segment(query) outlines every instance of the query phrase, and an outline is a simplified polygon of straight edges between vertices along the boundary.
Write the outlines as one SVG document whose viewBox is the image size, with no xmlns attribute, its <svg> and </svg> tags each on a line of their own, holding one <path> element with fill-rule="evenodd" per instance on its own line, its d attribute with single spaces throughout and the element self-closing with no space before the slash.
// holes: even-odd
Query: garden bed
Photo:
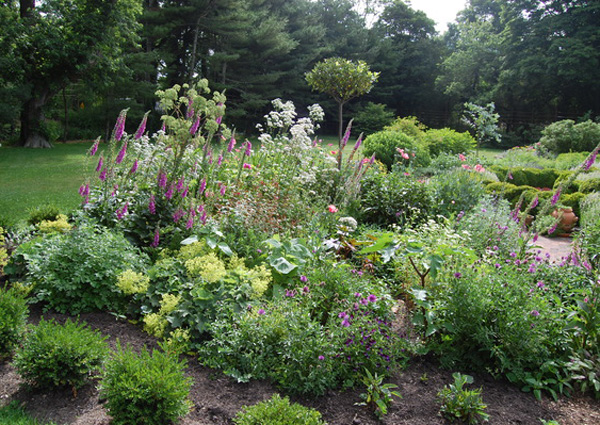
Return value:
<svg viewBox="0 0 600 425">
<path fill-rule="evenodd" d="M 331 391 L 324 396 L 314 399 L 291 397 L 293 401 L 319 410 L 330 425 L 369 424 L 383 423 L 388 424 L 434 425 L 447 423 L 438 415 L 439 404 L 436 400 L 436 394 L 443 386 L 452 382 L 451 371 L 439 369 L 432 361 L 425 358 L 410 363 L 406 369 L 394 374 L 388 381 L 396 384 L 403 399 L 395 401 L 381 422 L 363 408 L 353 405 L 360 400 L 361 389 L 343 392 Z M 488 405 L 487 412 L 490 416 L 489 424 L 541 424 L 540 419 L 557 421 L 562 425 L 590 425 L 600 423 L 600 403 L 588 397 L 561 398 L 557 403 L 544 397 L 540 403 L 530 394 L 524 393 L 504 380 L 494 380 L 491 376 L 474 374 L 474 387 L 481 387 L 484 402 Z M 187 372 L 194 382 L 190 395 L 193 407 L 190 413 L 180 421 L 181 425 L 204 424 L 232 424 L 232 418 L 245 405 L 252 405 L 268 398 L 277 390 L 269 382 L 253 381 L 247 384 L 239 384 L 219 371 L 200 366 L 196 359 L 189 357 Z M 94 385 L 88 385 L 80 390 L 76 399 L 69 389 L 49 392 L 28 392 L 20 388 L 20 379 L 12 366 L 5 362 L 0 365 L 0 405 L 5 405 L 14 400 L 21 402 L 29 413 L 39 419 L 67 425 L 108 425 L 110 421 Z M 109 337 L 109 343 L 114 349 L 117 338 L 122 345 L 129 344 L 137 349 L 143 346 L 157 347 L 156 340 L 145 333 L 137 326 L 105 313 L 82 314 L 80 318 Z M 37 323 L 42 315 L 41 310 L 33 307 L 30 316 L 31 323 Z M 68 316 L 60 314 L 45 314 L 45 319 L 52 318 L 62 323 Z"/>
</svg>

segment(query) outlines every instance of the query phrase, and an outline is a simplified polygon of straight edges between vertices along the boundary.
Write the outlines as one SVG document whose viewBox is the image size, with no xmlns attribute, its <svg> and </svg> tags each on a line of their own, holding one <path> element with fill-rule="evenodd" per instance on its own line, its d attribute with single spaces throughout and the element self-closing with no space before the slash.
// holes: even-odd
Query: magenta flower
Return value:
<svg viewBox="0 0 600 425">
<path fill-rule="evenodd" d="M 461 278 L 462 274 L 459 272 L 455 272 L 454 275 L 455 278 Z"/>
<path fill-rule="evenodd" d="M 167 182 L 167 175 L 161 171 L 160 171 L 158 175 L 158 184 L 160 188 L 166 188 Z"/>
<path fill-rule="evenodd" d="M 344 319 L 341 324 L 344 327 L 349 327 L 350 325 L 350 323 L 348 319 Z"/>
<path fill-rule="evenodd" d="M 348 317 L 347 313 L 345 312 L 340 312 L 338 315 L 338 317 L 344 319 Z"/>
<path fill-rule="evenodd" d="M 263 315 L 265 314 L 265 310 L 261 308 L 261 309 L 258 310 L 258 315 Z"/>
<path fill-rule="evenodd" d="M 96 153 L 98 149 L 99 145 L 100 139 L 97 139 L 94 144 L 91 148 L 89 152 L 90 157 L 91 156 L 94 156 Z"/>
<path fill-rule="evenodd" d="M 181 209 L 179 209 L 175 211 L 172 216 L 174 222 L 177 223 L 185 214 L 185 212 Z"/>
<path fill-rule="evenodd" d="M 246 169 L 251 169 L 252 167 L 252 165 L 247 163 L 243 163 L 243 168 Z"/>
<path fill-rule="evenodd" d="M 223 154 L 220 154 L 217 161 L 217 166 L 221 166 L 223 159 Z"/>
<path fill-rule="evenodd" d="M 531 315 L 535 317 L 539 316 L 540 313 L 536 310 L 532 310 L 530 313 Z"/>
<path fill-rule="evenodd" d="M 372 165 L 374 163 L 375 159 L 375 154 L 373 154 L 371 158 L 369 160 L 369 164 Z"/>
<path fill-rule="evenodd" d="M 551 201 L 551 205 L 554 206 L 555 206 L 559 199 L 561 194 L 561 189 L 559 188 L 555 193 L 552 198 Z"/>
<path fill-rule="evenodd" d="M 103 163 L 103 156 L 100 156 L 97 166 L 95 170 L 97 172 L 98 172 L 102 169 Z"/>
<path fill-rule="evenodd" d="M 250 141 L 247 140 L 245 146 L 245 153 L 244 151 L 245 156 L 250 156 L 251 154 L 252 149 L 252 145 Z"/>
<path fill-rule="evenodd" d="M 186 229 L 189 230 L 193 227 L 194 221 L 193 217 L 191 215 L 186 224 Z"/>
<path fill-rule="evenodd" d="M 105 181 L 106 179 L 107 172 L 106 168 L 103 168 L 99 176 L 99 178 L 101 181 Z"/>
<path fill-rule="evenodd" d="M 322 361 L 326 358 L 322 355 L 319 355 L 318 358 L 321 362 Z"/>
<path fill-rule="evenodd" d="M 128 203 L 127 201 L 121 209 L 117 209 L 116 213 L 118 221 L 119 220 L 120 220 L 127 214 L 128 208 Z"/>
<path fill-rule="evenodd" d="M 125 124 L 127 112 L 127 108 L 126 110 L 121 111 L 118 118 L 113 132 L 114 136 L 115 141 L 120 141 L 123 135 L 124 131 Z"/>
<path fill-rule="evenodd" d="M 182 177 L 178 180 L 177 185 L 177 190 L 180 194 L 184 188 L 184 184 L 185 182 L 183 177 Z"/>
<path fill-rule="evenodd" d="M 200 217 L 200 221 L 203 223 L 201 224 L 205 224 L 207 220 L 207 216 L 206 211 L 203 211 L 202 216 Z"/>
<path fill-rule="evenodd" d="M 127 147 L 127 142 L 126 140 L 122 147 L 117 156 L 115 162 L 116 164 L 120 164 L 123 160 L 126 153 Z"/>
<path fill-rule="evenodd" d="M 206 179 L 203 179 L 200 184 L 198 191 L 198 196 L 201 196 L 206 188 Z"/>
<path fill-rule="evenodd" d="M 186 186 L 184 190 L 181 195 L 182 198 L 185 198 L 187 195 L 189 190 L 189 186 Z"/>
<path fill-rule="evenodd" d="M 351 131 L 352 122 L 350 122 L 347 127 L 346 131 L 342 139 L 341 144 L 341 149 L 342 149 L 346 146 L 348 141 L 350 137 Z"/>
<path fill-rule="evenodd" d="M 228 153 L 231 153 L 236 143 L 236 141 L 234 137 L 232 137 L 228 145 L 227 150 Z"/>
<path fill-rule="evenodd" d="M 151 243 L 151 247 L 156 248 L 159 244 L 160 238 L 159 229 L 156 229 L 155 232 L 152 244 Z"/>
<path fill-rule="evenodd" d="M 356 151 L 358 150 L 362 143 L 362 134 L 357 140 L 354 146 L 353 150 Z"/>
<path fill-rule="evenodd" d="M 292 297 L 292 299 L 296 295 L 294 290 L 290 290 L 286 289 L 285 296 L 288 297 Z"/>
<path fill-rule="evenodd" d="M 539 200 L 537 194 L 536 196 L 532 202 L 531 207 L 532 209 L 536 207 L 539 203 Z"/>
<path fill-rule="evenodd" d="M 369 302 L 374 303 L 377 301 L 377 297 L 375 295 L 371 294 L 367 298 Z"/>
<path fill-rule="evenodd" d="M 156 212 L 156 208 L 155 199 L 154 195 L 151 195 L 148 206 L 148 208 L 151 214 L 155 214 Z"/>
<path fill-rule="evenodd" d="M 135 140 L 139 140 L 143 135 L 145 131 L 147 123 L 147 119 L 149 112 L 147 112 L 144 116 L 135 134 L 134 138 Z"/>
<path fill-rule="evenodd" d="M 593 151 L 587 159 L 584 164 L 584 170 L 586 171 L 590 169 L 595 162 L 596 160 L 596 158 L 599 152 L 599 149 L 597 149 Z"/>
<path fill-rule="evenodd" d="M 217 117 L 215 121 L 216 121 L 217 124 L 220 125 L 222 121 L 222 116 L 218 116 L 220 117 Z"/>
<path fill-rule="evenodd" d="M 220 190 L 220 195 L 224 196 L 223 195 L 225 194 L 226 190 L 226 185 L 223 185 L 222 183 Z"/>
<path fill-rule="evenodd" d="M 309 280 L 308 279 L 305 275 L 301 275 L 300 277 L 300 281 L 303 283 L 305 283 Z"/>
<path fill-rule="evenodd" d="M 200 116 L 198 115 L 195 121 L 191 127 L 190 129 L 190 133 L 193 137 L 195 135 L 198 130 L 200 123 Z"/>
<path fill-rule="evenodd" d="M 532 241 L 534 243 L 536 243 L 539 237 L 539 235 L 540 234 L 536 233 L 533 238 Z"/>
<path fill-rule="evenodd" d="M 163 121 L 163 123 L 161 127 L 161 130 L 163 133 L 166 132 L 166 122 Z"/>
<path fill-rule="evenodd" d="M 303 288 L 303 292 L 304 294 L 308 294 L 310 291 L 309 287 L 308 286 L 304 286 Z"/>
<path fill-rule="evenodd" d="M 173 196 L 173 185 L 171 185 L 165 194 L 165 197 L 170 200 Z"/>
<path fill-rule="evenodd" d="M 138 160 L 136 159 L 133 164 L 131 168 L 129 173 L 132 174 L 136 172 L 138 167 Z"/>
</svg>

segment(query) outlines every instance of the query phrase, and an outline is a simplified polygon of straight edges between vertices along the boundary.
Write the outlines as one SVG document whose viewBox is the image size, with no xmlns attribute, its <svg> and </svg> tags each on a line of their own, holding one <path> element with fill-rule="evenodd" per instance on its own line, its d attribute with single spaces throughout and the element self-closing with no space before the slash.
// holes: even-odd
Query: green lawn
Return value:
<svg viewBox="0 0 600 425">
<path fill-rule="evenodd" d="M 52 149 L 31 149 L 11 147 L 0 147 L 0 225 L 13 224 L 28 217 L 28 210 L 37 206 L 50 204 L 56 206 L 63 212 L 67 212 L 76 208 L 81 201 L 78 189 L 88 173 L 96 165 L 95 161 L 88 161 L 86 170 L 85 154 L 93 142 L 85 143 L 58 144 Z"/>
</svg>

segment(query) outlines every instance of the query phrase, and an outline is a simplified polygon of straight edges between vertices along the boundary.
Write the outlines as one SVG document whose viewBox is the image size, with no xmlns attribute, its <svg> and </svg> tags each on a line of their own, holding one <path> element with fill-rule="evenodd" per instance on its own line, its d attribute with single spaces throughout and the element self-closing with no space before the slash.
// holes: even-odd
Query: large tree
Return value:
<svg viewBox="0 0 600 425">
<path fill-rule="evenodd" d="M 0 41 L 0 53 L 10 52 L 18 63 L 20 72 L 10 75 L 5 68 L 0 68 L 1 78 L 20 88 L 22 97 L 20 117 L 20 134 L 19 145 L 27 147 L 51 147 L 44 133 L 44 108 L 52 97 L 69 84 L 93 73 L 94 69 L 100 66 L 115 68 L 122 65 L 120 58 L 123 47 L 135 40 L 137 28 L 137 17 L 141 10 L 141 2 L 137 0 L 46 0 L 38 4 L 33 0 L 22 0 L 18 2 L 10 0 L 4 3 L 0 24 L 7 33 L 18 35 L 14 37 L 3 37 Z"/>
</svg>

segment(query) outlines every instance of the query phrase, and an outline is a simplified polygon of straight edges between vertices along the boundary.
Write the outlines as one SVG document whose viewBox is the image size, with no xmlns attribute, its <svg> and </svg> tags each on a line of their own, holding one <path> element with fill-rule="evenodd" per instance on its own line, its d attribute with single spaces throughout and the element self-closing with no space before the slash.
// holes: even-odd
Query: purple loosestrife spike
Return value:
<svg viewBox="0 0 600 425">
<path fill-rule="evenodd" d="M 122 111 L 121 112 L 117 120 L 114 130 L 114 138 L 116 141 L 120 141 L 123 135 L 124 131 L 125 124 L 127 112 L 128 110 L 126 109 Z"/>
<path fill-rule="evenodd" d="M 162 128 L 161 126 L 161 130 L 164 134 L 166 131 L 166 122 L 163 121 Z"/>
<path fill-rule="evenodd" d="M 165 194 L 165 197 L 170 200 L 173 196 L 173 185 L 171 185 Z"/>
<path fill-rule="evenodd" d="M 357 151 L 361 145 L 362 143 L 362 133 L 357 140 L 354 147 L 353 148 L 354 151 Z"/>
<path fill-rule="evenodd" d="M 185 214 L 185 213 L 182 209 L 178 209 L 173 215 L 173 220 L 176 224 Z"/>
<path fill-rule="evenodd" d="M 193 227 L 194 223 L 194 221 L 193 217 L 190 217 L 187 222 L 186 225 L 186 229 L 189 230 Z"/>
<path fill-rule="evenodd" d="M 590 169 L 595 162 L 600 148 L 597 148 L 592 152 L 584 164 L 584 170 L 587 171 Z"/>
<path fill-rule="evenodd" d="M 222 183 L 220 190 L 220 194 L 223 196 L 225 194 L 226 190 L 226 185 L 223 185 Z"/>
<path fill-rule="evenodd" d="M 206 179 L 203 179 L 200 184 L 198 191 L 198 196 L 201 196 L 206 188 Z"/>
<path fill-rule="evenodd" d="M 127 214 L 128 206 L 128 202 L 126 202 L 122 209 L 118 209 L 116 212 L 117 216 L 117 219 L 120 220 Z"/>
<path fill-rule="evenodd" d="M 149 112 L 146 112 L 135 134 L 134 138 L 135 140 L 139 140 L 143 135 L 145 131 L 147 123 L 147 119 Z"/>
<path fill-rule="evenodd" d="M 89 152 L 90 157 L 91 156 L 94 156 L 96 153 L 98 149 L 100 141 L 99 137 L 95 142 L 93 146 L 91 148 Z"/>
<path fill-rule="evenodd" d="M 251 142 L 247 140 L 246 143 L 245 156 L 251 156 L 252 146 Z"/>
<path fill-rule="evenodd" d="M 551 201 L 551 205 L 554 206 L 556 205 L 560 197 L 561 193 L 561 189 L 559 188 L 555 193 L 552 198 Z"/>
<path fill-rule="evenodd" d="M 224 155 L 220 154 L 217 161 L 217 166 L 221 166 L 223 160 L 223 156 Z"/>
<path fill-rule="evenodd" d="M 187 196 L 189 189 L 189 188 L 187 185 L 181 195 L 182 198 L 185 198 Z"/>
<path fill-rule="evenodd" d="M 100 156 L 98 163 L 98 164 L 95 171 L 98 172 L 102 169 L 103 163 L 103 156 Z"/>
<path fill-rule="evenodd" d="M 373 154 L 371 158 L 369 160 L 369 164 L 372 165 L 374 163 L 375 159 L 375 154 Z"/>
<path fill-rule="evenodd" d="M 81 185 L 79 189 L 79 194 L 80 196 L 84 196 L 85 185 Z"/>
<path fill-rule="evenodd" d="M 127 147 L 127 142 L 126 140 L 122 147 L 117 156 L 115 162 L 116 164 L 120 164 L 123 160 L 126 153 Z"/>
<path fill-rule="evenodd" d="M 105 181 L 106 180 L 106 176 L 107 172 L 106 168 L 103 168 L 99 176 L 99 178 L 101 181 Z"/>
<path fill-rule="evenodd" d="M 342 149 L 346 146 L 351 134 L 352 121 L 351 120 L 347 127 L 346 131 L 343 137 L 341 142 L 340 149 Z"/>
<path fill-rule="evenodd" d="M 151 195 L 148 206 L 150 213 L 154 215 L 156 212 L 156 208 L 155 199 L 154 195 Z"/>
<path fill-rule="evenodd" d="M 138 160 L 136 159 L 133 164 L 130 170 L 130 174 L 134 174 L 137 170 L 138 166 Z"/>
<path fill-rule="evenodd" d="M 166 174 L 161 171 L 160 171 L 158 175 L 158 183 L 159 187 L 164 188 L 162 189 L 166 188 L 167 182 L 167 178 Z"/>
<path fill-rule="evenodd" d="M 537 194 L 536 196 L 532 202 L 531 207 L 532 209 L 536 207 L 539 203 L 539 200 Z"/>
<path fill-rule="evenodd" d="M 190 129 L 190 133 L 193 137 L 197 132 L 200 124 L 200 116 L 199 114 L 196 118 L 195 122 L 193 124 Z"/>
<path fill-rule="evenodd" d="M 201 215 L 200 219 L 203 225 L 204 224 L 205 224 L 207 220 L 207 216 L 206 211 L 203 211 L 202 215 Z"/>
<path fill-rule="evenodd" d="M 155 248 L 158 247 L 160 239 L 160 236 L 159 229 L 156 229 L 155 232 L 152 244 L 151 243 L 151 247 Z"/>
<path fill-rule="evenodd" d="M 184 178 L 182 177 L 179 178 L 177 185 L 177 190 L 180 194 L 183 191 L 184 187 Z"/>
<path fill-rule="evenodd" d="M 216 121 L 217 124 L 220 125 L 222 121 L 222 116 L 218 116 L 220 117 L 217 117 L 215 121 Z"/>
<path fill-rule="evenodd" d="M 236 141 L 234 137 L 232 137 L 228 145 L 227 150 L 228 153 L 231 153 L 236 143 Z"/>
</svg>

